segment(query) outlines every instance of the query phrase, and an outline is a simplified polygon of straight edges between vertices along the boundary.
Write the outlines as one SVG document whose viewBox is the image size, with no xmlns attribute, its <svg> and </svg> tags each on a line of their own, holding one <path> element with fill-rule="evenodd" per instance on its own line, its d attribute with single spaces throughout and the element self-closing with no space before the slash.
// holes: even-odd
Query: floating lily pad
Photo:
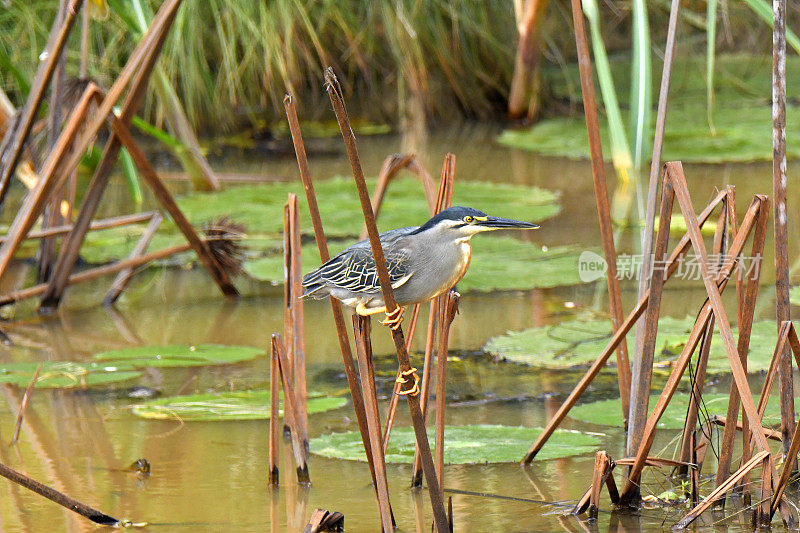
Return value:
<svg viewBox="0 0 800 533">
<path fill-rule="evenodd" d="M 622 417 L 619 399 L 610 399 L 578 405 L 571 410 L 568 416 L 574 419 L 600 425 L 617 426 L 622 426 Z M 679 429 L 683 428 L 690 399 L 690 394 L 676 391 L 656 427 L 666 429 Z M 707 393 L 702 396 L 701 410 L 702 418 L 726 415 L 729 396 L 728 394 L 717 393 L 711 394 Z M 780 422 L 780 402 L 778 396 L 773 393 L 768 400 L 764 420 L 765 424 Z M 650 396 L 648 414 L 652 412 L 658 400 L 658 395 Z M 759 403 L 757 394 L 754 398 L 754 403 Z"/>
<path fill-rule="evenodd" d="M 769 160 L 772 156 L 771 131 L 771 109 L 767 103 L 759 107 L 725 108 L 717 109 L 714 114 L 715 135 L 709 130 L 704 108 L 694 106 L 684 109 L 671 101 L 670 115 L 665 132 L 662 159 L 666 161 L 675 160 L 711 163 Z M 585 121 L 581 118 L 561 118 L 542 121 L 526 130 L 507 130 L 498 139 L 501 144 L 529 150 L 547 155 L 574 158 L 589 158 L 588 139 Z M 787 148 L 789 157 L 800 157 L 800 110 L 787 105 Z M 609 146 L 608 127 L 605 119 L 601 119 L 601 138 L 604 146 Z M 610 158 L 610 151 L 605 151 L 605 157 Z"/>
<path fill-rule="evenodd" d="M 93 356 L 94 361 L 102 361 L 106 365 L 115 365 L 122 364 L 136 368 L 153 367 L 184 367 L 232 364 L 254 359 L 257 356 L 264 353 L 262 349 L 245 346 L 232 346 L 213 344 L 202 344 L 193 346 L 183 345 L 153 346 L 134 347 L 99 353 Z"/>
<path fill-rule="evenodd" d="M 715 57 L 715 103 L 712 115 L 713 131 L 708 121 L 705 78 L 696 74 L 705 70 L 704 57 L 689 54 L 675 60 L 671 85 L 670 108 L 664 139 L 663 159 L 711 163 L 737 161 L 767 160 L 772 159 L 770 90 L 771 84 L 771 57 L 767 55 L 720 54 Z M 501 143 L 550 155 L 583 158 L 589 157 L 586 126 L 582 115 L 571 118 L 542 121 L 529 129 L 504 132 L 500 138 Z M 545 72 L 548 85 L 556 98 L 581 102 L 580 87 L 577 65 L 573 63 L 566 68 L 551 69 Z M 622 109 L 629 109 L 630 81 L 630 56 L 620 54 L 611 60 L 612 74 Z M 799 140 L 800 112 L 796 106 L 788 105 L 787 110 L 788 153 L 790 157 L 800 157 Z M 800 61 L 796 56 L 787 59 L 787 75 L 790 80 L 800 79 Z M 601 134 L 603 146 L 610 146 L 605 118 L 601 118 Z M 658 93 L 659 76 L 653 76 L 653 95 Z M 653 72 L 661 72 L 656 60 Z M 627 123 L 627 113 L 623 113 L 623 122 Z M 797 92 L 788 99 L 796 101 Z M 610 158 L 610 150 L 606 150 L 605 156 Z"/>
<path fill-rule="evenodd" d="M 537 244 L 509 237 L 491 236 L 482 236 L 473 240 L 471 263 L 466 275 L 458 285 L 459 291 L 523 290 L 527 289 L 580 284 L 578 261 L 582 249 L 567 246 L 547 248 Z M 284 278 L 283 259 L 282 255 L 274 254 L 269 256 L 245 261 L 244 269 L 253 278 L 278 284 L 282 283 Z M 304 272 L 309 272 L 320 264 L 319 257 L 316 245 L 310 243 L 301 249 L 301 258 Z M 345 242 L 331 243 L 331 254 L 337 253 L 353 242 Z"/>
<path fill-rule="evenodd" d="M 36 388 L 54 388 L 63 389 L 99 386 L 123 382 L 138 378 L 142 375 L 141 372 L 135 371 L 131 365 L 123 365 L 96 363 L 83 363 L 60 361 L 45 361 L 36 384 Z M 22 387 L 27 387 L 32 379 L 39 364 L 38 362 L 0 363 L 0 383 L 6 383 Z"/>
<path fill-rule="evenodd" d="M 558 369 L 587 365 L 594 361 L 611 339 L 610 321 L 591 319 L 566 321 L 559 324 L 528 329 L 491 338 L 483 349 L 498 358 L 516 363 L 545 368 Z M 694 317 L 688 316 L 682 319 L 665 317 L 660 320 L 656 346 L 656 365 L 668 369 L 679 354 L 694 324 Z M 777 340 L 777 331 L 774 321 L 760 321 L 753 324 L 748 361 L 748 371 L 763 371 L 768 368 Z M 716 329 L 711 346 L 708 368 L 709 373 L 723 373 L 731 371 L 720 333 Z M 612 354 L 608 364 L 613 365 L 616 358 Z M 733 336 L 737 337 L 737 328 L 733 328 Z"/>
<path fill-rule="evenodd" d="M 128 257 L 145 231 L 146 225 L 136 224 L 104 230 L 89 232 L 81 249 L 80 255 L 88 264 L 101 264 Z M 155 234 L 148 247 L 147 251 L 154 251 L 185 243 L 185 237 L 173 228 L 165 227 Z"/>
<path fill-rule="evenodd" d="M 715 57 L 715 107 L 726 106 L 730 107 L 743 102 L 751 105 L 769 102 L 771 96 L 772 72 L 772 58 L 771 54 L 717 53 Z M 697 74 L 705 71 L 705 54 L 684 54 L 675 58 L 673 63 L 670 90 L 670 114 L 674 106 L 694 102 L 705 105 L 707 86 L 705 76 Z M 581 102 L 580 81 L 577 63 L 569 63 L 565 68 L 560 65 L 543 68 L 543 76 L 554 98 Z M 622 108 L 630 108 L 631 54 L 619 53 L 610 58 L 610 64 L 618 99 Z M 800 57 L 793 53 L 786 58 L 787 80 L 787 94 L 790 100 L 800 97 Z M 653 56 L 653 71 L 660 74 L 651 78 L 653 94 L 657 96 L 661 80 L 660 76 L 663 66 L 662 58 Z"/>
<path fill-rule="evenodd" d="M 198 193 L 179 198 L 178 203 L 192 223 L 199 225 L 222 215 L 229 215 L 232 220 L 245 225 L 250 234 L 277 234 L 283 231 L 283 209 L 289 191 L 300 195 L 300 227 L 303 232 L 310 235 L 313 231 L 305 204 L 302 183 L 287 182 L 231 187 L 212 193 Z M 474 207 L 495 215 L 530 221 L 541 221 L 559 213 L 558 193 L 538 188 L 500 183 L 474 182 L 459 182 L 455 188 L 454 204 Z M 342 237 L 359 235 L 364 221 L 353 179 L 338 177 L 314 183 L 322 219 L 327 236 Z M 380 231 L 412 225 L 421 225 L 431 217 L 419 179 L 399 178 L 391 182 L 377 223 Z M 367 185 L 373 190 L 377 180 L 370 179 Z"/>
<path fill-rule="evenodd" d="M 519 462 L 541 432 L 541 428 L 514 427 L 495 425 L 471 425 L 469 426 L 445 426 L 445 463 L 452 464 Z M 359 432 L 346 432 L 320 436 L 309 441 L 312 453 L 332 458 L 367 461 Z M 536 459 L 552 459 L 580 455 L 594 452 L 599 444 L 599 439 L 595 436 L 569 430 L 556 430 L 548 442 L 548 446 L 542 449 Z M 412 463 L 416 441 L 412 427 L 397 427 L 392 432 L 386 456 L 386 463 Z M 428 428 L 428 435 L 432 448 L 434 435 L 433 428 Z"/>
<path fill-rule="evenodd" d="M 270 394 L 268 390 L 254 390 L 238 392 L 209 393 L 163 398 L 153 400 L 137 405 L 133 409 L 134 414 L 140 417 L 150 419 L 179 419 L 185 421 L 223 421 L 268 419 L 270 415 Z M 337 409 L 345 405 L 348 401 L 342 397 L 327 397 L 317 393 L 309 393 L 307 400 L 308 413 L 312 414 Z M 282 416 L 283 403 L 281 399 L 280 410 Z"/>
</svg>

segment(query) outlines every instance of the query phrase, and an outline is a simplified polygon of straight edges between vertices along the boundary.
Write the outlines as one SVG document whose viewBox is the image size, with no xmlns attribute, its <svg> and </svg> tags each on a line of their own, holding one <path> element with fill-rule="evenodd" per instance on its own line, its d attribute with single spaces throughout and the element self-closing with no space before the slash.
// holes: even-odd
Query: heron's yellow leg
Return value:
<svg viewBox="0 0 800 533">
<path fill-rule="evenodd" d="M 386 313 L 386 310 L 385 306 L 382 306 L 373 308 L 369 308 L 361 301 L 357 306 L 355 311 L 360 316 L 368 316 L 384 312 L 387 318 L 380 323 L 389 326 L 392 330 L 396 330 L 399 327 L 403 320 L 404 307 L 397 306 L 392 313 Z"/>
<path fill-rule="evenodd" d="M 380 322 L 381 324 L 389 326 L 393 330 L 399 328 L 403 320 L 404 307 L 397 306 L 394 311 L 390 313 L 386 313 L 386 319 Z"/>
<path fill-rule="evenodd" d="M 402 390 L 398 391 L 397 395 L 408 395 L 417 396 L 420 392 L 420 386 L 419 388 L 420 379 L 416 373 L 417 369 L 415 368 L 411 368 L 408 370 L 400 373 L 396 379 L 396 382 L 400 384 L 405 384 L 408 380 L 405 379 L 405 377 L 412 376 L 414 382 L 412 388 L 407 390 Z"/>
<path fill-rule="evenodd" d="M 359 302 L 357 306 L 355 312 L 360 316 L 369 316 L 375 314 L 381 313 L 386 311 L 385 306 L 375 307 L 377 308 L 367 308 L 363 302 Z"/>
</svg>

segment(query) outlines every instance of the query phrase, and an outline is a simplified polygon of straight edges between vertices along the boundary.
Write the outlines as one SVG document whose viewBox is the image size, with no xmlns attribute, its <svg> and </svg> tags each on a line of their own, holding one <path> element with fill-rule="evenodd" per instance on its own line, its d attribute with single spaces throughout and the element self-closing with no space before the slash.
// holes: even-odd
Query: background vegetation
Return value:
<svg viewBox="0 0 800 533">
<path fill-rule="evenodd" d="M 322 67 L 332 64 L 341 75 L 353 114 L 374 121 L 395 123 L 415 105 L 430 120 L 463 116 L 483 119 L 504 117 L 516 50 L 518 17 L 523 1 L 441 0 L 354 0 L 346 3 L 326 0 L 187 0 L 180 10 L 162 57 L 166 73 L 179 95 L 194 126 L 212 132 L 274 122 L 282 113 L 281 98 L 288 89 L 298 94 L 305 117 L 322 116 L 327 106 L 321 85 Z M 19 105 L 35 70 L 58 5 L 53 0 L 4 0 L 0 5 L 0 84 Z M 537 48 L 545 75 L 537 87 L 544 104 L 538 107 L 544 116 L 574 112 L 580 88 L 572 82 L 563 90 L 575 50 L 568 2 L 549 2 L 537 24 Z M 89 74 L 107 85 L 125 62 L 137 39 L 118 12 L 132 9 L 129 0 L 112 0 L 109 16 L 91 23 Z M 768 25 L 756 22 L 750 7 L 740 2 L 722 2 L 712 16 L 718 22 L 714 35 L 716 53 L 738 51 L 767 55 L 771 41 Z M 612 59 L 631 50 L 631 3 L 612 0 L 599 4 L 604 44 Z M 679 35 L 681 51 L 703 54 L 708 30 L 706 3 L 697 2 L 684 5 Z M 668 0 L 654 0 L 647 5 L 652 52 L 657 58 L 664 45 Z M 77 71 L 80 31 L 73 31 L 69 71 Z M 791 4 L 788 27 L 796 27 L 798 4 Z M 151 98 L 148 118 L 160 120 L 162 114 Z M 152 10 L 158 7 L 160 0 L 145 0 Z"/>
</svg>

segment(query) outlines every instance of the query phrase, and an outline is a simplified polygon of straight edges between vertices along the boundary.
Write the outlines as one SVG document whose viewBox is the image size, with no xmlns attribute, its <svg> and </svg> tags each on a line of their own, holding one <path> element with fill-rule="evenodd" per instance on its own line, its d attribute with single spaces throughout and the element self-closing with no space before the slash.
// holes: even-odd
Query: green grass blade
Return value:
<svg viewBox="0 0 800 533">
<path fill-rule="evenodd" d="M 706 81 L 707 89 L 706 100 L 708 124 L 713 136 L 715 131 L 713 120 L 714 94 L 714 78 L 715 56 L 716 26 L 718 0 L 708 0 L 707 5 L 707 36 L 706 59 Z"/>
<path fill-rule="evenodd" d="M 163 143 L 171 149 L 176 152 L 184 149 L 180 141 L 165 131 L 157 127 L 138 117 L 134 116 L 131 124 L 144 133 Z"/>
<path fill-rule="evenodd" d="M 772 6 L 764 0 L 744 0 L 744 3 L 771 28 L 773 27 L 773 15 Z M 787 26 L 786 31 L 786 38 L 787 44 L 793 48 L 796 53 L 800 54 L 800 38 L 791 30 Z"/>
<path fill-rule="evenodd" d="M 649 154 L 650 127 L 652 112 L 652 95 L 651 78 L 650 35 L 645 0 L 634 0 L 632 5 L 633 21 L 633 45 L 631 77 L 631 104 L 630 127 L 631 139 L 630 143 L 634 168 L 639 170 Z"/>
<path fill-rule="evenodd" d="M 137 170 L 131 156 L 126 149 L 123 148 L 120 153 L 120 158 L 122 165 L 123 172 L 130 195 L 136 206 L 141 206 L 143 202 L 143 194 Z"/>
</svg>

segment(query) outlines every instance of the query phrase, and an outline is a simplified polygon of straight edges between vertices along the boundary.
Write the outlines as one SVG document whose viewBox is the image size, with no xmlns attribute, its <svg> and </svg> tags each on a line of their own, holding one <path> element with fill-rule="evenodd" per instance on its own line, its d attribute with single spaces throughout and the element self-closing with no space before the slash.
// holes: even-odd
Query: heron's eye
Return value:
<svg viewBox="0 0 800 533">
<path fill-rule="evenodd" d="M 464 221 L 468 223 L 472 223 L 474 221 L 474 217 L 469 215 L 468 214 L 465 218 L 464 216 Z"/>
</svg>

